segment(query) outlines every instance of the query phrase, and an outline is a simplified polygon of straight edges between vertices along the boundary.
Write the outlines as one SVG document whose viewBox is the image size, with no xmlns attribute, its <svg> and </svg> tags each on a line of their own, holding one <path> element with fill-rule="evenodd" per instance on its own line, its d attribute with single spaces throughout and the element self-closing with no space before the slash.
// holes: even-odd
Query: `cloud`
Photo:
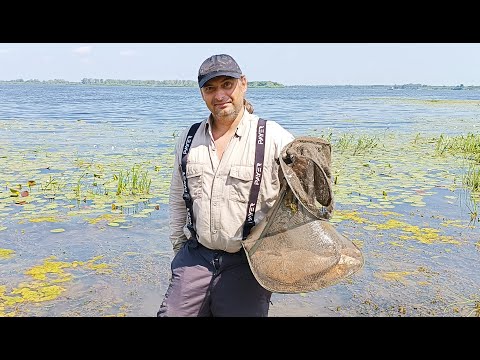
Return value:
<svg viewBox="0 0 480 360">
<path fill-rule="evenodd" d="M 11 52 L 11 50 L 9 49 L 0 49 L 0 54 L 7 54 Z"/>
<path fill-rule="evenodd" d="M 89 55 L 92 53 L 93 49 L 93 47 L 91 46 L 84 46 L 73 49 L 73 53 L 74 53 L 78 55 L 83 56 Z"/>
</svg>

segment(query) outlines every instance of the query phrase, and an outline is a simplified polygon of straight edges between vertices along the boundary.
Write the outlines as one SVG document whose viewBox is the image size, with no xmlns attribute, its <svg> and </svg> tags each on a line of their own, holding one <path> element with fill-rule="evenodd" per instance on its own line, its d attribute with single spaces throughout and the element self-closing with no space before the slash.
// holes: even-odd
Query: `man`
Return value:
<svg viewBox="0 0 480 360">
<path fill-rule="evenodd" d="M 283 147 L 293 140 L 294 136 L 274 121 L 259 122 L 259 117 L 253 114 L 253 107 L 245 98 L 247 87 L 247 79 L 234 59 L 226 53 L 209 57 L 201 65 L 198 74 L 198 81 L 202 98 L 211 114 L 201 122 L 193 137 L 185 130 L 179 137 L 175 150 L 175 158 L 169 198 L 169 211 L 170 237 L 175 255 L 171 265 L 171 280 L 157 316 L 268 316 L 271 292 L 260 286 L 251 271 L 241 242 L 253 225 L 259 222 L 274 204 L 280 187 L 278 159 Z M 263 161 L 257 156 L 263 152 Z"/>
</svg>

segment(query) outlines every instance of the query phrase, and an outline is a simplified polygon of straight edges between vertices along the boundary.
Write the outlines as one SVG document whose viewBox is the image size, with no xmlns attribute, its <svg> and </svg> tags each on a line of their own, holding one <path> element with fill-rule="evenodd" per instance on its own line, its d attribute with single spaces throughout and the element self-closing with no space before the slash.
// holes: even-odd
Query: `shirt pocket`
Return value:
<svg viewBox="0 0 480 360">
<path fill-rule="evenodd" d="M 232 166 L 229 173 L 228 180 L 229 191 L 230 199 L 234 201 L 245 203 L 249 201 L 250 192 L 253 180 L 253 167 L 245 166 Z"/>
<path fill-rule="evenodd" d="M 189 190 L 193 200 L 198 199 L 202 197 L 202 192 L 203 170 L 203 166 L 200 164 L 195 164 L 189 163 L 187 165 L 186 174 Z"/>
</svg>

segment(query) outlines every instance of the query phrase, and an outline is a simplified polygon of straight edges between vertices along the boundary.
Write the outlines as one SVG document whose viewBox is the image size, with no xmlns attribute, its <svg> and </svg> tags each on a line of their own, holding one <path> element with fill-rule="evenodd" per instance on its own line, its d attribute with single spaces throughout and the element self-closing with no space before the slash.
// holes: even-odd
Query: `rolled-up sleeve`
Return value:
<svg viewBox="0 0 480 360">
<path fill-rule="evenodd" d="M 272 128 L 276 142 L 275 151 L 275 155 L 274 153 L 275 160 L 278 160 L 281 154 L 282 149 L 288 144 L 296 138 L 288 131 L 277 123 L 275 122 L 271 122 Z"/>
</svg>

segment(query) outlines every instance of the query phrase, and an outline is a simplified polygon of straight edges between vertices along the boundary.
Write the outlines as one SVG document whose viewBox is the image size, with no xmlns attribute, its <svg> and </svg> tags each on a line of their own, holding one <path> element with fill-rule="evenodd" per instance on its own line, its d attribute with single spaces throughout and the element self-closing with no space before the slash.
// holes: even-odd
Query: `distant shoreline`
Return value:
<svg viewBox="0 0 480 360">
<path fill-rule="evenodd" d="M 42 81 L 34 79 L 32 80 L 25 80 L 21 79 L 5 81 L 0 80 L 0 85 L 71 85 L 80 86 L 84 85 L 93 86 L 129 86 L 164 87 L 198 87 L 198 83 L 196 81 L 188 80 L 165 80 L 161 81 L 155 80 L 129 80 L 107 79 L 89 79 L 85 78 L 78 82 L 72 82 L 60 79 Z M 255 81 L 247 83 L 251 87 L 274 88 L 282 88 L 286 85 L 271 81 Z"/>
<path fill-rule="evenodd" d="M 59 85 L 88 86 L 115 86 L 160 87 L 177 87 L 196 88 L 198 85 L 196 81 L 188 80 L 131 80 L 97 79 L 88 79 L 86 78 L 79 82 L 73 82 L 60 79 L 48 80 L 41 81 L 36 79 L 30 80 L 16 79 L 18 80 L 0 80 L 0 85 Z M 388 90 L 411 89 L 416 89 L 443 90 L 447 89 L 456 90 L 480 90 L 480 86 L 465 86 L 461 84 L 453 86 L 445 85 L 406 84 L 362 85 L 285 85 L 277 82 L 269 81 L 250 81 L 247 85 L 252 88 L 281 88 L 314 87 L 372 88 L 385 88 Z"/>
</svg>

